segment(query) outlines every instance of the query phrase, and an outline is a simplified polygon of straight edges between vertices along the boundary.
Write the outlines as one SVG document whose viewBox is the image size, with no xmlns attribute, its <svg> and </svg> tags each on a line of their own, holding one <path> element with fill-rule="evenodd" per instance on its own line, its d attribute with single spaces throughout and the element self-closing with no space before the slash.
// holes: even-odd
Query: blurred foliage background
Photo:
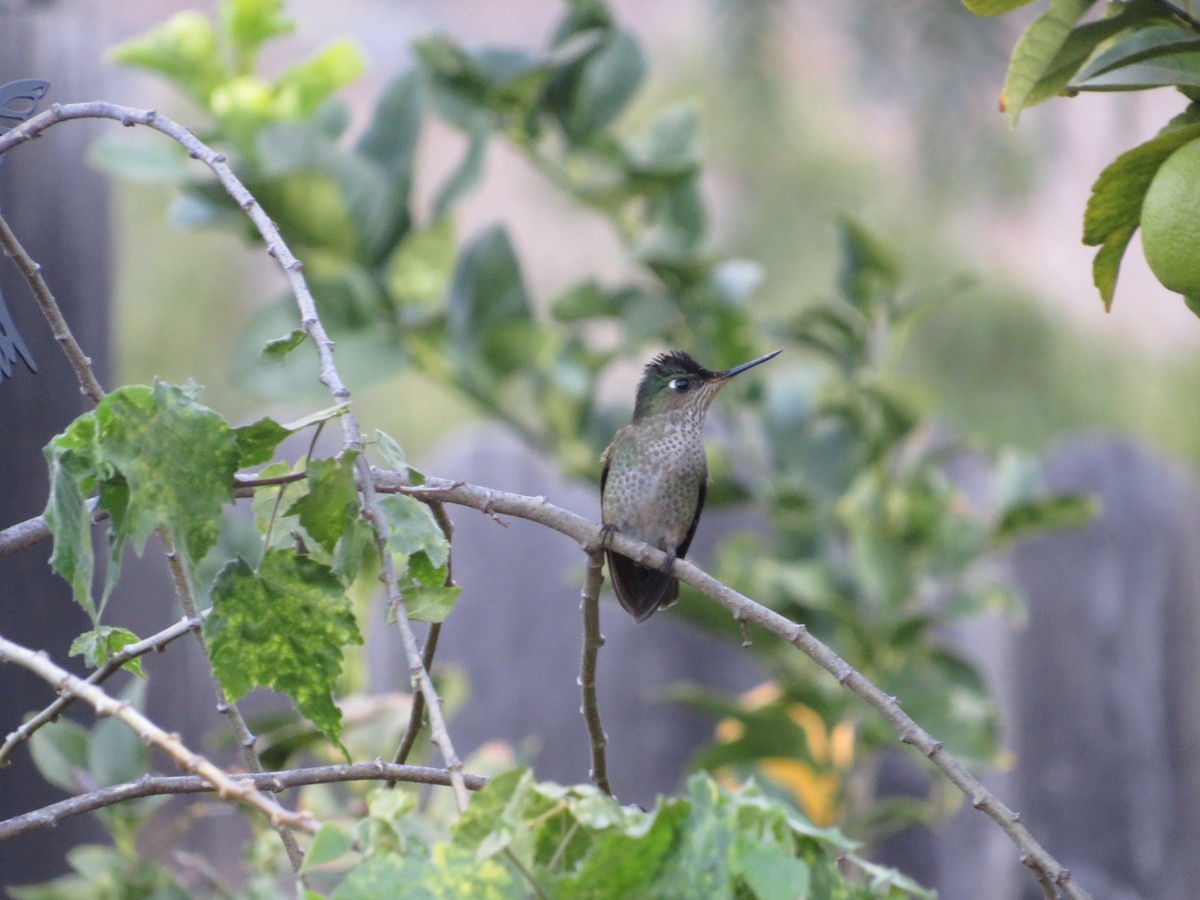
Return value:
<svg viewBox="0 0 1200 900">
<path fill-rule="evenodd" d="M 836 215 L 846 210 L 895 246 L 910 278 L 939 285 L 964 274 L 967 280 L 926 320 L 900 365 L 920 383 L 928 410 L 955 429 L 1033 449 L 1081 429 L 1137 432 L 1188 460 L 1200 457 L 1197 426 L 1174 413 L 1200 382 L 1189 329 L 1169 295 L 1147 278 L 1126 274 L 1127 299 L 1105 317 L 1092 298 L 1077 222 L 1091 176 L 1140 129 L 1149 134 L 1148 104 L 1183 104 L 1166 94 L 1112 99 L 1108 111 L 1091 98 L 1031 111 L 1013 132 L 994 108 L 1008 54 L 1023 21 L 979 19 L 954 2 L 915 0 L 882 8 L 865 2 L 838 5 L 764 0 L 749 3 L 679 0 L 646 10 L 636 3 L 614 3 L 617 19 L 645 43 L 653 59 L 645 86 L 620 124 L 629 133 L 666 103 L 698 97 L 708 161 L 700 191 L 711 206 L 712 244 L 720 253 L 757 260 L 769 276 L 755 295 L 756 310 L 791 310 L 829 294 L 836 261 Z M 218 409 L 252 408 L 268 380 L 245 364 L 236 337 L 254 313 L 255 298 L 228 293 L 229 277 L 270 279 L 257 251 L 220 232 L 179 233 L 161 225 L 171 189 L 142 181 L 118 192 L 118 357 L 122 382 L 201 377 Z M 478 3 L 351 4 L 332 14 L 317 3 L 290 3 L 298 31 L 266 52 L 265 69 L 277 72 L 333 34 L 350 36 L 365 52 L 367 75 L 344 90 L 359 128 L 382 84 L 412 61 L 408 40 L 443 26 L 470 43 L 542 44 L 560 7 L 543 0 L 524 4 L 523 16 L 500 17 Z M 574 263 L 618 273 L 623 261 L 586 209 L 561 198 L 503 146 L 490 148 L 479 191 L 466 199 L 457 221 L 462 237 L 497 219 L 511 228 L 535 302 L 546 303 Z M 376 419 L 418 451 L 472 415 L 471 408 L 429 381 L 407 372 L 356 391 Z M 421 138 L 415 194 L 425 204 L 462 151 L 460 137 L 434 127 Z M 148 76 L 127 72 L 117 78 L 112 95 L 187 117 L 189 107 Z M 134 4 L 108 13 L 113 38 L 128 37 L 162 15 L 169 4 Z M 388 409 L 401 393 L 412 416 Z"/>
</svg>

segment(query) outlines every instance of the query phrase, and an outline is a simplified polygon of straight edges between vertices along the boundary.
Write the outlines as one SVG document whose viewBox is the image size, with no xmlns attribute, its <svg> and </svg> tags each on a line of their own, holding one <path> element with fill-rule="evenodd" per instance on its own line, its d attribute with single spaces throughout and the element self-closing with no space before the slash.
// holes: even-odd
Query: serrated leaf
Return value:
<svg viewBox="0 0 1200 900">
<path fill-rule="evenodd" d="M 236 437 L 223 418 L 195 401 L 199 389 L 192 385 L 182 388 L 156 381 L 154 386 L 125 386 L 103 397 L 94 412 L 83 415 L 45 447 L 45 454 L 51 470 L 51 495 L 45 515 L 57 539 L 52 564 L 72 585 L 77 600 L 96 617 L 90 596 L 93 561 L 84 496 L 98 486 L 100 507 L 109 511 L 111 559 L 100 610 L 117 578 L 122 547 L 129 541 L 140 554 L 149 535 L 160 526 L 168 527 L 187 566 L 196 564 L 217 541 L 221 507 L 232 498 L 232 483 L 239 459 Z"/>
<path fill-rule="evenodd" d="M 303 863 L 298 874 L 303 875 L 319 867 L 342 859 L 354 849 L 355 838 L 344 826 L 333 822 L 326 822 L 320 827 L 304 857 Z"/>
<path fill-rule="evenodd" d="M 268 341 L 264 346 L 261 352 L 262 357 L 269 360 L 280 361 L 289 353 L 300 345 L 307 337 L 307 332 L 301 328 L 295 328 L 288 335 Z"/>
<path fill-rule="evenodd" d="M 239 453 L 240 467 L 248 467 L 261 464 L 270 460 L 279 444 L 293 432 L 267 416 L 249 425 L 237 427 L 234 431 Z"/>
<path fill-rule="evenodd" d="M 306 717 L 332 741 L 337 741 L 341 731 L 341 713 L 332 700 L 332 691 L 341 672 L 343 650 L 347 645 L 363 643 L 350 602 L 332 569 L 292 549 L 267 549 L 256 572 L 240 559 L 230 563 L 220 572 L 212 589 L 213 611 L 205 625 L 215 674 L 232 701 L 240 698 L 257 685 L 287 694 Z"/>
<path fill-rule="evenodd" d="M 1019 40 L 1012 54 L 1002 95 L 1002 109 L 1007 112 L 1011 124 L 1015 125 L 1020 112 L 1029 105 L 1036 85 L 1052 71 L 1056 60 L 1076 23 L 1096 0 L 1051 0 L 1048 9 L 1031 23 Z"/>
<path fill-rule="evenodd" d="M 1140 221 L 1142 203 L 1149 186 L 1162 163 L 1176 150 L 1200 136 L 1200 124 L 1189 124 L 1165 130 L 1154 138 L 1124 153 L 1106 167 L 1093 185 L 1084 216 L 1083 244 L 1100 247 L 1093 264 L 1094 279 L 1107 308 L 1111 305 L 1121 258 Z"/>
<path fill-rule="evenodd" d="M 343 882 L 329 895 L 331 900 L 391 900 L 397 896 L 398 886 L 404 885 L 405 896 L 417 900 L 433 900 L 437 896 L 428 885 L 432 867 L 428 860 L 411 855 L 399 856 L 388 854 L 374 857 L 355 867 Z"/>
<path fill-rule="evenodd" d="M 140 640 L 136 634 L 127 629 L 109 626 L 100 626 L 79 636 L 72 642 L 69 652 L 71 656 L 82 655 L 87 665 L 92 668 L 98 668 L 124 647 Z M 134 658 L 124 663 L 123 667 L 140 678 L 145 678 L 140 659 Z"/>
<path fill-rule="evenodd" d="M 807 863 L 787 852 L 776 843 L 759 841 L 739 833 L 733 851 L 732 868 L 743 877 L 757 900 L 792 900 L 797 897 L 808 897 L 810 881 L 810 871 Z"/>
<path fill-rule="evenodd" d="M 355 453 L 348 452 L 336 459 L 313 459 L 308 462 L 306 473 L 308 492 L 291 505 L 285 514 L 298 516 L 301 526 L 331 554 L 342 534 L 357 515 L 358 501 L 354 472 Z"/>
</svg>

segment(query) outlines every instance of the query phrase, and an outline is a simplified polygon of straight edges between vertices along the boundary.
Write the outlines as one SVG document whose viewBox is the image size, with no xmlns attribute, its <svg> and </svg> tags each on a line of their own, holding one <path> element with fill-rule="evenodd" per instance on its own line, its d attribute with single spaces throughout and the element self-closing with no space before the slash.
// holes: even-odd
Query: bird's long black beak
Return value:
<svg viewBox="0 0 1200 900">
<path fill-rule="evenodd" d="M 728 379 L 744 371 L 767 361 L 773 358 L 779 354 L 782 350 L 777 350 L 763 356 L 719 373 L 723 378 Z"/>
</svg>

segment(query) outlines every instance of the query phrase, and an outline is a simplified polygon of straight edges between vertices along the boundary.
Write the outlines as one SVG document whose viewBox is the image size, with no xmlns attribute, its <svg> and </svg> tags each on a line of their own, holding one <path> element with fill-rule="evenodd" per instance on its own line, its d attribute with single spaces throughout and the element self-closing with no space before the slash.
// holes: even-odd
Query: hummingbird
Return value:
<svg viewBox="0 0 1200 900">
<path fill-rule="evenodd" d="M 668 561 L 662 571 L 646 567 L 608 549 L 606 553 L 612 586 L 621 605 L 639 623 L 678 600 L 679 584 L 671 573 L 675 559 L 685 556 L 694 535 L 705 500 L 708 476 L 706 456 L 701 431 L 707 411 L 717 392 L 730 378 L 778 355 L 779 350 L 721 372 L 706 369 L 684 351 L 662 353 L 646 364 L 637 392 L 632 422 L 618 430 L 602 456 L 601 494 L 602 522 L 606 531 L 618 531 L 668 553 Z"/>
</svg>

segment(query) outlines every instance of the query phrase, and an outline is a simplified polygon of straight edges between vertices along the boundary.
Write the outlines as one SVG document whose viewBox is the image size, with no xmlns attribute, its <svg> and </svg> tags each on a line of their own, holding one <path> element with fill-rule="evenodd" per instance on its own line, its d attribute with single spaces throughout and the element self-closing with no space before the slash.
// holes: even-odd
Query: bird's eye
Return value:
<svg viewBox="0 0 1200 900">
<path fill-rule="evenodd" d="M 684 392 L 688 390 L 690 386 L 690 381 L 686 378 L 673 378 L 668 385 L 672 390 L 679 392 Z"/>
</svg>

